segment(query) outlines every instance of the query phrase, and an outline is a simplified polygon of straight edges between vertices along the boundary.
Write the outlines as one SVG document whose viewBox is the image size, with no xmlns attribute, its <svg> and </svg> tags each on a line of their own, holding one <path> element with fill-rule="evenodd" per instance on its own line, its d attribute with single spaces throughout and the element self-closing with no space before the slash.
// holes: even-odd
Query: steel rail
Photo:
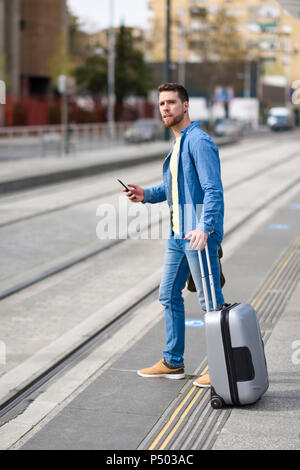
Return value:
<svg viewBox="0 0 300 470">
<path fill-rule="evenodd" d="M 42 373 L 31 382 L 26 385 L 6 401 L 0 405 L 0 418 L 2 418 L 14 408 L 36 391 L 42 386 L 64 369 L 72 364 L 77 358 L 90 349 L 108 333 L 111 329 L 116 327 L 121 321 L 128 319 L 133 312 L 139 305 L 153 294 L 159 287 L 158 285 L 154 287 L 141 298 L 118 315 L 118 317 L 110 321 L 99 330 L 63 357 L 53 365 Z M 233 228 L 224 238 L 227 239 L 237 230 L 256 214 L 257 214 L 257 209 L 256 209 Z M 273 196 L 267 203 L 262 205 L 259 209 L 259 211 L 275 200 Z M 276 196 L 277 199 L 287 188 L 283 189 Z M 300 178 L 296 178 L 294 185 L 300 182 Z M 265 281 L 265 286 L 270 280 L 270 275 Z M 258 301 L 257 296 L 256 295 L 254 302 Z M 119 244 L 121 241 L 117 240 Z M 289 184 L 289 190 L 291 187 Z"/>
<path fill-rule="evenodd" d="M 126 241 L 126 239 L 117 239 L 106 244 L 106 245 L 99 248 L 88 251 L 84 254 L 70 259 L 70 260 L 54 267 L 29 279 L 0 292 L 0 301 L 25 289 L 72 267 L 109 249 Z M 250 219 L 259 212 L 281 196 L 287 191 L 299 183 L 300 179 L 298 176 L 297 178 L 287 185 L 275 195 L 273 195 L 260 205 L 254 208 L 252 212 L 248 214 L 230 229 L 225 234 L 224 238 L 237 230 L 240 226 L 245 224 Z M 295 152 L 282 162 L 278 162 L 278 164 L 272 165 L 272 164 L 259 172 L 255 172 L 253 175 L 249 175 L 223 188 L 228 191 L 235 189 L 240 185 L 255 178 L 260 175 L 267 172 L 272 169 L 286 163 L 291 160 L 300 156 L 299 152 Z M 143 230 L 148 230 L 152 224 L 150 222 Z M 75 205 L 83 203 L 86 201 L 82 201 L 78 203 L 73 204 Z M 167 217 L 162 220 L 167 220 L 168 216 Z M 156 225 L 162 221 L 158 221 Z M 57 210 L 54 210 L 48 212 L 52 212 Z"/>
</svg>

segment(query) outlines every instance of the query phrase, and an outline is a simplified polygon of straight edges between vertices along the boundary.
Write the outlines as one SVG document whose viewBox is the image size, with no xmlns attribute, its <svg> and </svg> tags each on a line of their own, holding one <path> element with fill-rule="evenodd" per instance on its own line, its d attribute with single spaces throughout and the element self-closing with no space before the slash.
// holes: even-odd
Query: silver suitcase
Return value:
<svg viewBox="0 0 300 470">
<path fill-rule="evenodd" d="M 198 252 L 206 307 L 205 322 L 208 363 L 211 383 L 211 406 L 216 409 L 226 405 L 245 405 L 255 403 L 268 389 L 269 383 L 267 367 L 261 333 L 256 313 L 253 307 L 249 304 L 226 304 L 217 310 L 215 291 L 208 249 L 206 244 L 205 252 L 207 261 L 213 306 L 213 311 L 209 311 L 208 291 L 201 252 Z"/>
</svg>

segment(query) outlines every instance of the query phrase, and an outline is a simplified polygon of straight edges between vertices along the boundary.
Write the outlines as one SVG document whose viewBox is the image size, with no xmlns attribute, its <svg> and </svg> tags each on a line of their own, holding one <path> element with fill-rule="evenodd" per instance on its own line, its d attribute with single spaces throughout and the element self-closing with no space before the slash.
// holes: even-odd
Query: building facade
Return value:
<svg viewBox="0 0 300 470">
<path fill-rule="evenodd" d="M 0 71 L 1 79 L 5 80 L 7 87 L 7 91 L 18 95 L 20 88 L 20 34 L 20 11 L 21 5 L 20 0 L 0 0 Z"/>
<path fill-rule="evenodd" d="M 241 45 L 246 51 L 246 61 L 257 61 L 266 74 L 279 75 L 285 75 L 289 84 L 299 79 L 300 61 L 300 19 L 291 15 L 278 0 L 171 0 L 171 61 L 178 63 L 184 62 L 191 63 L 200 63 L 204 60 L 202 46 L 207 26 L 208 20 L 211 21 L 220 9 L 224 8 L 227 14 L 235 19 L 236 30 L 241 39 Z M 149 54 L 152 62 L 161 62 L 165 60 L 166 2 L 159 0 L 150 0 L 149 7 L 152 11 L 149 39 L 151 46 Z"/>
<path fill-rule="evenodd" d="M 50 84 L 50 75 L 49 62 L 59 47 L 60 38 L 63 33 L 66 22 L 66 0 L 0 0 L 0 74 L 6 82 L 8 94 L 16 96 L 21 95 L 46 94 Z"/>
<path fill-rule="evenodd" d="M 90 50 L 91 53 L 99 51 L 100 54 L 103 48 L 106 49 L 108 48 L 108 39 L 109 29 L 104 29 L 96 33 L 86 34 L 85 41 Z M 145 56 L 147 52 L 147 48 L 145 32 L 143 29 L 136 27 L 130 27 L 126 26 L 126 30 L 130 30 L 134 44 L 134 47 L 141 51 Z M 120 27 L 115 27 L 115 37 L 119 33 Z"/>
</svg>

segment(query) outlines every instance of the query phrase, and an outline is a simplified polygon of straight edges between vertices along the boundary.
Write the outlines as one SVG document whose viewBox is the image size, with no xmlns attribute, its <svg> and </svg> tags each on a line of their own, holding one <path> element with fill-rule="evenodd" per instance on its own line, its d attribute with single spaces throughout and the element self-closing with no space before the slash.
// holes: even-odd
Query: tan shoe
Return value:
<svg viewBox="0 0 300 470">
<path fill-rule="evenodd" d="M 193 385 L 201 388 L 208 388 L 211 386 L 210 381 L 210 377 L 208 373 L 201 376 L 196 380 L 193 383 Z"/>
<path fill-rule="evenodd" d="M 185 377 L 184 368 L 183 366 L 178 368 L 171 368 L 165 363 L 164 359 L 161 359 L 160 361 L 151 367 L 140 370 L 137 371 L 137 374 L 142 377 L 157 378 L 162 377 L 170 379 L 182 379 Z"/>
</svg>

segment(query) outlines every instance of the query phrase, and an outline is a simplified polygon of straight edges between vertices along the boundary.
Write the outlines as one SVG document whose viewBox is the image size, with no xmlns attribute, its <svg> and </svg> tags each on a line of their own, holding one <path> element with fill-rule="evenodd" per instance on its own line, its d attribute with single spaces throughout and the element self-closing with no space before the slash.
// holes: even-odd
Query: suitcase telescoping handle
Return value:
<svg viewBox="0 0 300 470">
<path fill-rule="evenodd" d="M 208 293 L 206 278 L 204 270 L 204 267 L 202 257 L 201 250 L 198 250 L 198 252 L 200 267 L 201 275 L 203 290 L 205 301 L 206 308 L 206 312 L 210 312 L 210 307 Z M 206 243 L 205 249 L 205 253 L 207 262 L 208 270 L 208 274 L 210 282 L 210 287 L 212 298 L 213 305 L 213 309 L 216 310 L 217 308 L 215 289 L 213 277 L 211 267 L 209 252 L 207 244 Z"/>
</svg>

